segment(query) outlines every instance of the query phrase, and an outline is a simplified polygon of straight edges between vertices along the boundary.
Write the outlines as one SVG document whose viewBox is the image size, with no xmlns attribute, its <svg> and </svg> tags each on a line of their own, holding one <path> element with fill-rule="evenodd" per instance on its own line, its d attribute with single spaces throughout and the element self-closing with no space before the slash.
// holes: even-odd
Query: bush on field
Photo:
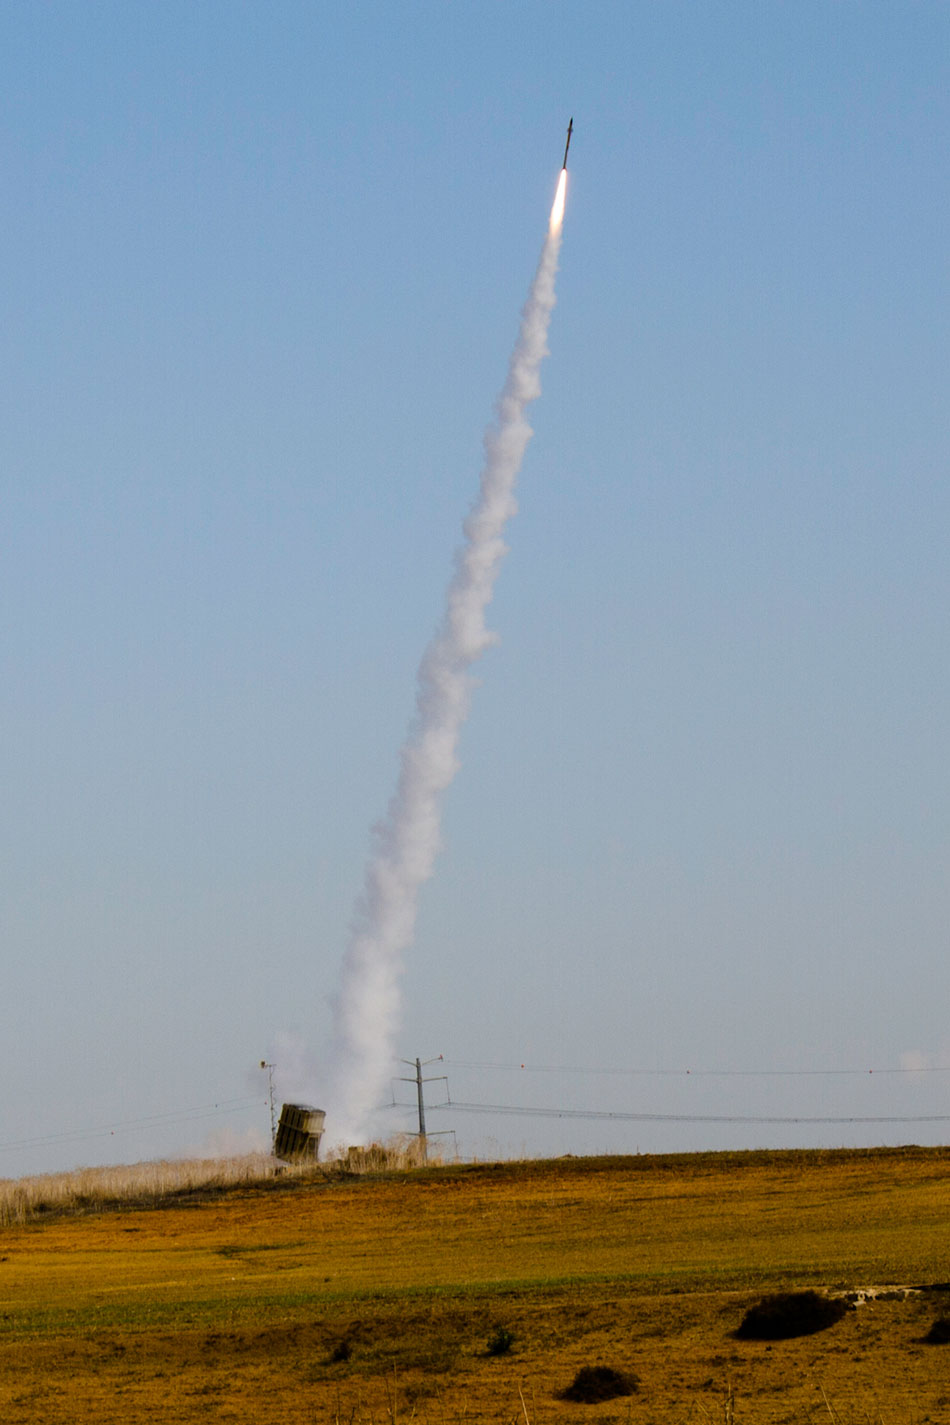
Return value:
<svg viewBox="0 0 950 1425">
<path fill-rule="evenodd" d="M 509 1352 L 514 1343 L 515 1338 L 513 1333 L 507 1328 L 501 1325 L 497 1325 L 488 1339 L 486 1345 L 487 1355 L 496 1356 Z"/>
<path fill-rule="evenodd" d="M 844 1300 L 829 1298 L 809 1289 L 808 1291 L 779 1293 L 765 1296 L 747 1311 L 742 1322 L 734 1334 L 737 1338 L 755 1340 L 780 1340 L 811 1334 L 826 1329 L 839 1321 L 850 1308 Z"/>
<path fill-rule="evenodd" d="M 633 1372 L 619 1371 L 606 1365 L 580 1367 L 571 1385 L 558 1394 L 560 1399 L 581 1403 L 595 1403 L 623 1396 L 629 1396 L 637 1390 L 639 1383 L 638 1377 Z"/>
<path fill-rule="evenodd" d="M 325 1165 L 327 1170 L 344 1177 L 387 1172 L 410 1171 L 424 1166 L 441 1164 L 442 1156 L 438 1149 L 422 1143 L 416 1135 L 399 1135 L 384 1143 L 380 1142 L 330 1149 Z"/>
</svg>

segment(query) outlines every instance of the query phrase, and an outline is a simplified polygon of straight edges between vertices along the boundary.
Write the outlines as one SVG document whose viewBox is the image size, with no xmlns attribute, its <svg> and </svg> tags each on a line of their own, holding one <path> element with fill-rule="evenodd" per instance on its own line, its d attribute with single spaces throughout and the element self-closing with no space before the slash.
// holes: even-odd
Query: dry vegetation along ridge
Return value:
<svg viewBox="0 0 950 1425">
<path fill-rule="evenodd" d="M 734 1335 L 748 1309 L 766 1293 L 810 1289 L 831 1295 L 885 1286 L 932 1286 L 950 1278 L 950 1149 L 644 1156 L 474 1165 L 352 1175 L 341 1169 L 243 1182 L 152 1186 L 144 1206 L 113 1189 L 44 1196 L 34 1185 L 30 1219 L 0 1229 L 0 1419 L 5 1421 L 321 1422 L 559 1422 L 734 1422 L 743 1425 L 820 1420 L 907 1425 L 950 1420 L 950 1347 L 924 1342 L 935 1320 L 950 1313 L 950 1293 L 933 1290 L 868 1299 L 821 1332 L 785 1340 L 745 1340 Z M 570 1398 L 572 1382 L 585 1367 L 609 1367 L 633 1393 L 591 1404 Z"/>
</svg>

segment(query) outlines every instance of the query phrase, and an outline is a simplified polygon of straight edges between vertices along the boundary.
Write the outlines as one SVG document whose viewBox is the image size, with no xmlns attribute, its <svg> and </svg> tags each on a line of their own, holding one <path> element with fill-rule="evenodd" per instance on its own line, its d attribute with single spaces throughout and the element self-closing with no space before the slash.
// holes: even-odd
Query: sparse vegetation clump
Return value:
<svg viewBox="0 0 950 1425">
<path fill-rule="evenodd" d="M 797 1292 L 786 1292 L 767 1295 L 749 1309 L 734 1334 L 738 1339 L 755 1340 L 782 1340 L 816 1333 L 837 1323 L 849 1309 L 847 1302 L 838 1298 L 830 1298 L 811 1290 Z"/>
<path fill-rule="evenodd" d="M 634 1373 L 603 1365 L 589 1366 L 579 1368 L 571 1385 L 559 1393 L 559 1398 L 577 1403 L 596 1403 L 632 1394 L 638 1389 L 639 1379 Z"/>
<path fill-rule="evenodd" d="M 434 1150 L 428 1145 L 422 1144 L 416 1135 L 396 1136 L 390 1141 L 336 1148 L 331 1151 L 325 1166 L 329 1172 L 343 1177 L 368 1175 L 379 1173 L 410 1171 L 425 1166 L 439 1166 L 442 1162 L 442 1156 L 438 1149 Z"/>
<path fill-rule="evenodd" d="M 489 1337 L 486 1344 L 486 1353 L 491 1356 L 497 1356 L 509 1353 L 514 1343 L 515 1337 L 513 1332 L 503 1325 L 497 1325 Z"/>
</svg>

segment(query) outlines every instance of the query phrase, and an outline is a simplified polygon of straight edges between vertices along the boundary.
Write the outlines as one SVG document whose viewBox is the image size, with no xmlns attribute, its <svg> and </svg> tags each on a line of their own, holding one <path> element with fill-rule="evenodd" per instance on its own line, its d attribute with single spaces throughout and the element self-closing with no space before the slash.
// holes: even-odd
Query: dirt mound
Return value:
<svg viewBox="0 0 950 1425">
<path fill-rule="evenodd" d="M 780 1340 L 811 1334 L 828 1328 L 840 1320 L 850 1308 L 845 1300 L 828 1298 L 814 1291 L 775 1294 L 766 1296 L 756 1305 L 750 1308 L 734 1334 L 738 1339 L 761 1340 Z"/>
<path fill-rule="evenodd" d="M 579 1369 L 572 1384 L 559 1394 L 560 1399 L 581 1403 L 595 1403 L 634 1393 L 638 1387 L 638 1378 L 631 1372 L 619 1371 L 610 1367 L 600 1365 L 596 1366 L 585 1366 Z"/>
</svg>

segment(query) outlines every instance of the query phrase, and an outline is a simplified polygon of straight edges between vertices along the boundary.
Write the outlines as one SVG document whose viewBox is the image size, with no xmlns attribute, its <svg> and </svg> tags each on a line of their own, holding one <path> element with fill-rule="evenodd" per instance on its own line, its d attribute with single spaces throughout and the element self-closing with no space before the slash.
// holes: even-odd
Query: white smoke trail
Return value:
<svg viewBox="0 0 950 1425">
<path fill-rule="evenodd" d="M 419 666 L 416 713 L 401 753 L 399 780 L 384 821 L 373 829 L 375 847 L 355 914 L 336 1004 L 327 1141 L 350 1143 L 364 1140 L 374 1110 L 384 1099 L 391 1071 L 400 1001 L 398 982 L 404 953 L 413 940 L 419 887 L 431 876 L 440 844 L 441 798 L 458 769 L 456 750 L 460 730 L 468 712 L 473 685 L 468 668 L 496 638 L 485 626 L 485 613 L 506 547 L 502 537 L 506 522 L 515 512 L 514 486 L 532 430 L 525 417 L 526 406 L 540 394 L 539 369 L 545 354 L 562 231 L 566 170 L 561 176 L 549 231 L 522 318 L 504 389 L 497 403 L 496 422 L 486 433 L 479 497 L 464 524 L 465 543 L 457 554 L 443 619 Z"/>
</svg>

